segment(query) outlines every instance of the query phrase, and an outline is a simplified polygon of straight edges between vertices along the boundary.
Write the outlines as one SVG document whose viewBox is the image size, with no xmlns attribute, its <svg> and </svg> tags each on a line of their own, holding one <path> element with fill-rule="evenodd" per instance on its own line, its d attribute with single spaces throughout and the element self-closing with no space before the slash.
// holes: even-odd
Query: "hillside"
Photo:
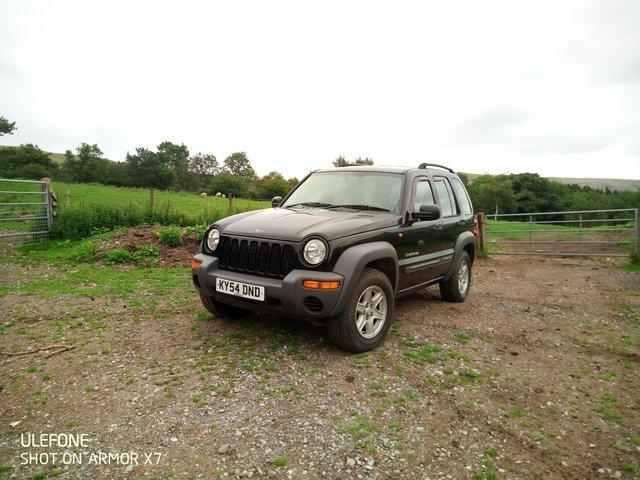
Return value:
<svg viewBox="0 0 640 480">
<path fill-rule="evenodd" d="M 550 180 L 559 182 L 565 184 L 577 184 L 581 186 L 589 186 L 593 188 L 602 189 L 609 188 L 609 190 L 626 191 L 640 190 L 640 179 L 622 179 L 600 178 L 547 177 Z M 463 173 L 471 180 L 483 174 L 474 173 L 460 172 Z"/>
<path fill-rule="evenodd" d="M 549 179 L 565 184 L 577 184 L 583 186 L 589 186 L 593 188 L 601 189 L 618 190 L 622 191 L 631 190 L 640 190 L 640 180 L 628 179 L 612 179 L 604 178 L 606 179 L 592 178 L 577 178 L 549 177 Z"/>
</svg>

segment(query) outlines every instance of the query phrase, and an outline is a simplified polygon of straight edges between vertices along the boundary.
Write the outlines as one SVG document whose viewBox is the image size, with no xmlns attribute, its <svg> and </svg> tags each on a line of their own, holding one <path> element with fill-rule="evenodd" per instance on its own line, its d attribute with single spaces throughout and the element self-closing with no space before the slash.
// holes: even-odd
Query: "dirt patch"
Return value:
<svg viewBox="0 0 640 480">
<path fill-rule="evenodd" d="M 158 249 L 157 266 L 162 267 L 188 266 L 199 244 L 199 240 L 195 235 L 183 234 L 182 239 L 182 244 L 176 247 L 172 247 L 159 242 L 156 233 L 163 227 L 139 227 L 125 230 L 114 235 L 100 244 L 98 247 L 97 254 L 99 258 L 103 258 L 105 253 L 116 248 L 122 248 L 133 253 L 141 247 L 149 245 Z"/>
<path fill-rule="evenodd" d="M 44 275 L 55 283 L 56 270 L 41 264 L 8 269 L 1 279 L 8 291 L 0 300 L 3 348 L 19 350 L 56 341 L 77 345 L 76 349 L 47 359 L 40 354 L 2 359 L 1 423 L 3 431 L 2 463 L 14 478 L 27 478 L 39 472 L 53 473 L 52 465 L 20 465 L 19 433 L 87 433 L 92 440 L 90 451 L 160 453 L 159 463 L 148 465 L 72 465 L 59 467 L 63 478 L 265 478 L 478 479 L 637 478 L 640 465 L 640 282 L 640 278 L 602 260 L 498 258 L 476 262 L 470 296 L 462 305 L 443 302 L 434 287 L 398 302 L 395 323 L 383 348 L 363 355 L 348 355 L 329 344 L 323 330 L 299 322 L 257 315 L 233 323 L 213 319 L 200 305 L 187 276 L 169 290 L 169 269 L 158 269 L 157 279 L 132 277 L 132 269 L 117 271 L 117 277 L 94 281 L 125 283 L 135 278 L 139 285 L 134 295 L 117 294 L 91 298 L 22 291 L 23 282 Z M 153 241 L 152 228 L 146 236 L 132 235 L 129 249 Z M 123 247 L 126 235 L 110 245 Z M 185 251 L 180 265 L 192 255 Z"/>
</svg>

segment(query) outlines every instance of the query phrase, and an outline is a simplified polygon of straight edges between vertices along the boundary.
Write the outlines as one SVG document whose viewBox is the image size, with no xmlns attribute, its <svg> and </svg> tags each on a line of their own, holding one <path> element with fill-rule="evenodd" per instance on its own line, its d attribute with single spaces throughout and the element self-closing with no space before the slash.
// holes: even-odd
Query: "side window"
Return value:
<svg viewBox="0 0 640 480">
<path fill-rule="evenodd" d="M 435 182 L 435 187 L 439 198 L 441 211 L 443 217 L 453 216 L 458 213 L 454 198 L 453 192 L 449 183 L 444 177 L 436 177 Z"/>
<path fill-rule="evenodd" d="M 465 215 L 470 215 L 472 212 L 472 207 L 467 193 L 461 181 L 455 178 L 451 179 L 453 189 L 455 194 L 462 214 Z"/>
<path fill-rule="evenodd" d="M 413 201 L 413 211 L 415 212 L 419 211 L 421 204 L 433 204 L 435 203 L 431 186 L 429 181 L 425 180 L 421 180 L 416 183 L 414 196 Z"/>
</svg>

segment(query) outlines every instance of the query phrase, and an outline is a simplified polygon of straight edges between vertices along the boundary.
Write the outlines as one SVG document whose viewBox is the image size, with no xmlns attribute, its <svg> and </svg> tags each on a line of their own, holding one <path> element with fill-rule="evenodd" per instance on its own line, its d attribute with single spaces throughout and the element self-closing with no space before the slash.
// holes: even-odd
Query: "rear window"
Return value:
<svg viewBox="0 0 640 480">
<path fill-rule="evenodd" d="M 462 215 L 470 215 L 472 212 L 472 206 L 465 188 L 461 181 L 455 178 L 451 178 L 451 183 L 459 205 Z"/>
<path fill-rule="evenodd" d="M 458 213 L 452 189 L 448 181 L 443 177 L 436 177 L 435 182 L 435 186 L 438 196 L 443 217 L 453 216 Z"/>
</svg>

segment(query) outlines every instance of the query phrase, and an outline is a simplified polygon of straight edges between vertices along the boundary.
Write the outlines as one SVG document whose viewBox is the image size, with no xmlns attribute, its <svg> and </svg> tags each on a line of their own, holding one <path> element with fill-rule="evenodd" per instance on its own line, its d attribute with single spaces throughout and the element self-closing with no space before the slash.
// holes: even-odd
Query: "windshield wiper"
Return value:
<svg viewBox="0 0 640 480">
<path fill-rule="evenodd" d="M 332 207 L 333 205 L 328 203 L 318 202 L 310 201 L 312 202 L 304 202 L 296 203 L 289 205 L 287 205 L 283 208 L 289 208 L 299 206 L 304 206 L 321 208 Z"/>
<path fill-rule="evenodd" d="M 345 204 L 341 205 L 332 205 L 327 208 L 348 208 L 358 210 L 365 210 L 385 212 L 390 212 L 390 210 L 385 208 L 375 206 L 360 204 Z"/>
</svg>

